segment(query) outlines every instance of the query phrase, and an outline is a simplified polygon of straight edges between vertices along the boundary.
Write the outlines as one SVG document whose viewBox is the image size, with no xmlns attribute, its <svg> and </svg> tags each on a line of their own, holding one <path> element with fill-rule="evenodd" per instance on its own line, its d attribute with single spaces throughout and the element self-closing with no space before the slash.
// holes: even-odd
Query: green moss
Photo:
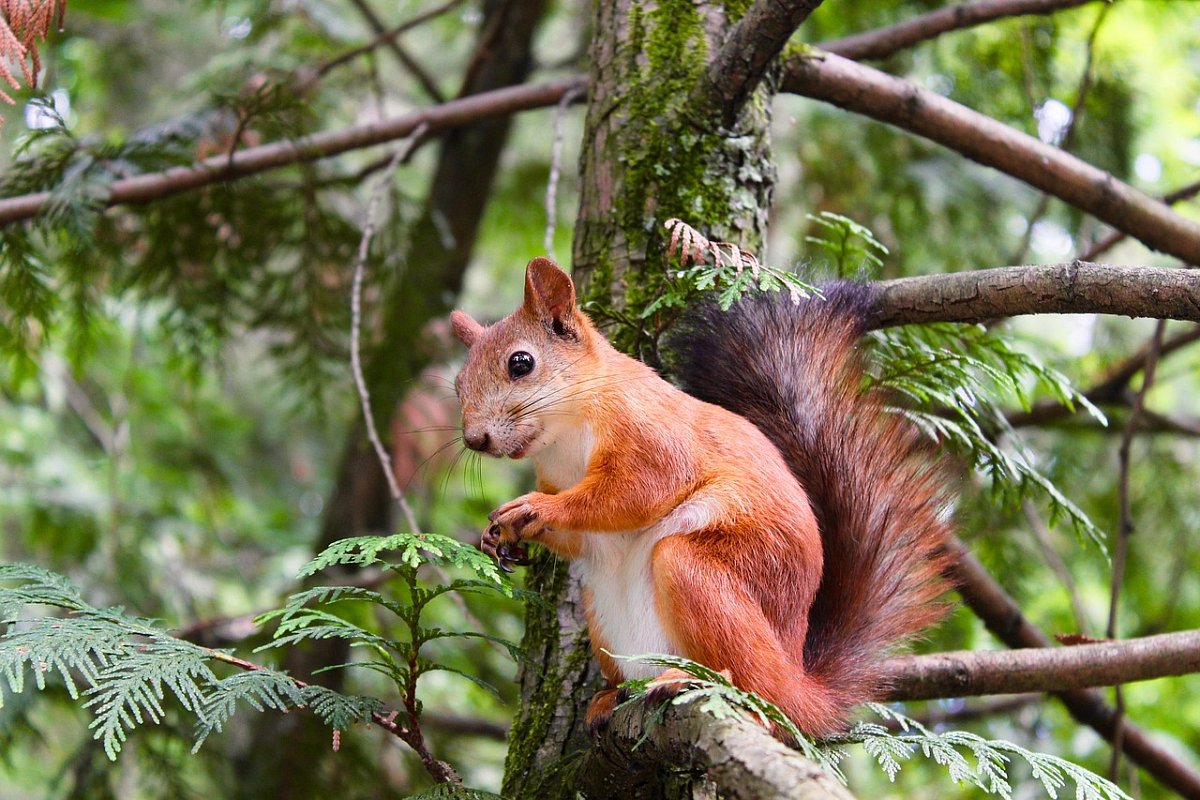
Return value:
<svg viewBox="0 0 1200 800">
<path fill-rule="evenodd" d="M 758 135 L 732 136 L 710 120 L 694 118 L 690 106 L 692 95 L 709 58 L 703 17 L 689 0 L 664 0 L 651 8 L 636 3 L 630 12 L 630 34 L 621 57 L 624 61 L 622 124 L 618 135 L 611 136 L 609 157 L 623 163 L 625 173 L 614 202 L 615 216 L 633 262 L 660 263 L 665 242 L 663 222 L 676 216 L 696 228 L 723 236 L 732 230 L 738 234 L 729 237 L 750 248 L 758 244 L 755 227 L 737 221 L 760 212 L 761 200 L 745 183 L 763 183 L 755 161 L 763 146 Z M 634 316 L 662 291 L 660 270 L 651 270 L 630 283 L 623 304 Z M 596 267 L 585 298 L 602 308 L 609 304 L 614 272 L 610 263 Z M 635 351 L 639 331 L 618 331 L 619 346 Z M 758 117 L 766 114 L 764 98 L 756 96 L 748 113 Z M 746 2 L 727 3 L 727 13 L 735 19 L 745 12 Z"/>
</svg>

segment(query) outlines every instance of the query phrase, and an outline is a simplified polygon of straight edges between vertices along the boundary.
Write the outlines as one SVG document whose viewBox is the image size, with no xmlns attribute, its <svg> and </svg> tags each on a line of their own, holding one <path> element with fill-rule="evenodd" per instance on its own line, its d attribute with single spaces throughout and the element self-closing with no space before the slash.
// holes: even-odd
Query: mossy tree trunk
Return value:
<svg viewBox="0 0 1200 800">
<path fill-rule="evenodd" d="M 679 217 L 714 240 L 730 241 L 751 252 L 761 251 L 775 173 L 768 132 L 776 57 L 789 35 L 815 4 L 780 11 L 764 3 L 620 0 L 596 3 L 587 120 L 582 151 L 582 193 L 573 246 L 573 268 L 582 301 L 603 326 L 619 348 L 655 362 L 654 334 L 620 322 L 623 308 L 639 306 L 658 291 L 665 276 L 666 220 Z M 529 572 L 528 581 L 549 603 L 528 611 L 525 644 L 530 657 L 521 677 L 523 705 L 511 734 L 503 795 L 524 798 L 574 798 L 578 789 L 606 782 L 578 772 L 597 769 L 598 760 L 582 758 L 589 744 L 583 713 L 599 682 L 598 671 L 590 658 L 577 578 L 565 563 L 548 558 Z M 628 797 L 714 796 L 690 776 L 664 770 L 657 780 L 639 776 Z M 737 23 L 758 13 L 758 18 L 778 16 L 758 28 L 753 47 L 727 47 L 739 35 L 756 33 Z M 722 58 L 759 57 L 757 66 L 721 67 Z"/>
</svg>

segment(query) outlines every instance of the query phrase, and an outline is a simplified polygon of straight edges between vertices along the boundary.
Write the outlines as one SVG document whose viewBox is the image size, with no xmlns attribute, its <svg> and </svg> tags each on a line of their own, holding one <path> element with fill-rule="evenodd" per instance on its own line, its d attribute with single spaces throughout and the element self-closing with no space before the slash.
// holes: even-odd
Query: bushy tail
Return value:
<svg viewBox="0 0 1200 800">
<path fill-rule="evenodd" d="M 885 410 L 878 394 L 861 392 L 863 372 L 857 344 L 868 323 L 868 288 L 859 284 L 840 282 L 822 288 L 826 299 L 814 298 L 795 304 L 783 296 L 747 296 L 726 313 L 711 307 L 700 311 L 672 342 L 681 383 L 690 394 L 749 418 L 777 446 L 809 496 L 820 525 L 824 551 L 823 577 L 811 613 L 804 648 L 804 668 L 844 712 L 852 705 L 876 697 L 885 686 L 878 666 L 890 647 L 908 639 L 943 616 L 946 605 L 935 601 L 946 587 L 940 577 L 949 560 L 942 550 L 949 531 L 942 517 L 946 497 L 927 441 L 901 415 Z"/>
</svg>

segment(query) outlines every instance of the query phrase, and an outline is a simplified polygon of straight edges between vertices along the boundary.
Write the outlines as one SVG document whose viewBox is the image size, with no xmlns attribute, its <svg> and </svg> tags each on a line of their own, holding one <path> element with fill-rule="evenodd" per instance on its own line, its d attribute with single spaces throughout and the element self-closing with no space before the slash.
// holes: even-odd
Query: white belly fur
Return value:
<svg viewBox="0 0 1200 800">
<path fill-rule="evenodd" d="M 712 522 L 712 505 L 703 498 L 694 496 L 649 528 L 625 533 L 585 533 L 581 557 L 583 581 L 591 596 L 592 622 L 608 650 L 615 655 L 678 654 L 678 650 L 670 643 L 655 603 L 651 570 L 651 554 L 655 544 L 664 537 L 703 529 Z M 539 477 L 562 490 L 572 487 L 583 478 L 594 444 L 593 432 L 585 425 L 555 436 L 555 442 L 534 456 Z M 662 672 L 662 668 L 637 662 L 617 660 L 625 679 L 654 677 Z"/>
<path fill-rule="evenodd" d="M 650 557 L 655 544 L 664 537 L 703 529 L 712 520 L 708 505 L 702 498 L 693 497 L 654 525 L 642 531 L 623 533 L 587 533 L 583 556 L 583 580 L 591 595 L 592 621 L 608 650 L 615 655 L 679 654 L 679 650 L 670 642 L 655 601 Z M 625 679 L 656 677 L 664 668 L 639 662 L 617 659 Z"/>
<path fill-rule="evenodd" d="M 651 550 L 660 537 L 646 531 L 629 533 L 588 533 L 583 558 L 583 581 L 591 596 L 592 624 L 610 652 L 620 656 L 672 653 L 677 652 L 669 641 L 655 603 L 651 571 Z M 639 662 L 618 659 L 618 665 L 626 679 L 657 676 L 663 669 Z"/>
</svg>

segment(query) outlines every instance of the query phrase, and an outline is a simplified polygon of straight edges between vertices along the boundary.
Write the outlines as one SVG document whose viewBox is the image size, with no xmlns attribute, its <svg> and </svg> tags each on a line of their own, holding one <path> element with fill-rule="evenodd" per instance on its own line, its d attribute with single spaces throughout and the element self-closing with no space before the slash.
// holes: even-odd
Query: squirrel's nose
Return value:
<svg viewBox="0 0 1200 800">
<path fill-rule="evenodd" d="M 470 432 L 464 432 L 464 442 L 469 449 L 482 452 L 487 450 L 490 444 L 490 435 L 485 431 L 474 431 Z"/>
</svg>

